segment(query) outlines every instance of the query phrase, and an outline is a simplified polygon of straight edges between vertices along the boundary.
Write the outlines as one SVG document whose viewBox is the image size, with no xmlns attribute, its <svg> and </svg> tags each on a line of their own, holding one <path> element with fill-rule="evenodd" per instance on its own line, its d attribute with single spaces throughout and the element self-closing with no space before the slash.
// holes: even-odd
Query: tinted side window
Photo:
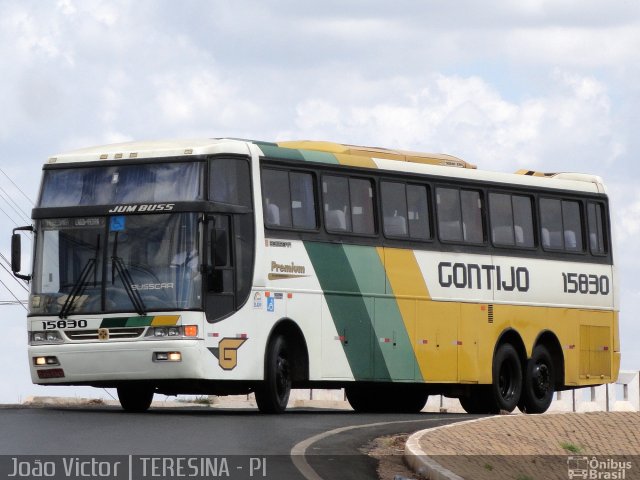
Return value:
<svg viewBox="0 0 640 480">
<path fill-rule="evenodd" d="M 577 252 L 583 252 L 583 241 L 581 214 L 581 210 L 579 202 L 573 201 L 568 201 L 562 200 L 562 207 L 564 233 L 565 249 L 568 251 Z"/>
<path fill-rule="evenodd" d="M 491 233 L 492 241 L 495 245 L 514 246 L 515 242 L 513 218 L 513 212 L 511 200 L 511 195 L 503 194 L 489 193 L 489 207 L 491 226 Z"/>
<path fill-rule="evenodd" d="M 289 172 L 282 170 L 264 169 L 262 173 L 262 182 L 263 204 L 265 224 L 272 227 L 292 227 L 292 219 L 291 204 L 289 182 Z"/>
<path fill-rule="evenodd" d="M 461 216 L 459 191 L 457 189 L 443 188 L 436 188 L 438 226 L 438 231 L 441 240 L 450 241 L 460 241 L 463 239 L 462 230 L 462 220 Z"/>
<path fill-rule="evenodd" d="M 373 202 L 373 190 L 371 182 L 367 180 L 328 175 L 325 175 L 322 181 L 324 214 L 325 214 L 325 225 L 328 231 L 339 232 L 351 232 L 359 234 L 371 234 L 375 233 Z"/>
<path fill-rule="evenodd" d="M 495 245 L 525 247 L 534 247 L 532 203 L 529 197 L 517 195 L 490 193 L 489 197 L 492 241 Z"/>
<path fill-rule="evenodd" d="M 580 203 L 576 201 L 542 198 L 540 203 L 541 237 L 543 248 L 548 249 L 563 250 L 571 252 L 583 252 L 583 238 Z"/>
<path fill-rule="evenodd" d="M 294 227 L 304 229 L 314 229 L 317 227 L 313 178 L 312 174 L 297 172 L 290 172 L 289 176 L 291 196 L 292 218 Z"/>
<path fill-rule="evenodd" d="M 404 183 L 388 182 L 381 182 L 381 192 L 383 216 L 383 228 L 385 236 L 398 237 L 407 237 L 409 234 L 407 215 L 407 208 L 406 187 Z"/>
<path fill-rule="evenodd" d="M 417 239 L 427 239 L 431 238 L 429 206 L 426 186 L 408 185 L 407 190 L 408 216 L 410 237 Z"/>
<path fill-rule="evenodd" d="M 599 203 L 594 203 L 590 202 L 587 207 L 588 215 L 589 243 L 592 254 L 601 255 L 607 254 L 606 253 L 604 230 L 604 214 L 603 205 Z"/>
<path fill-rule="evenodd" d="M 363 234 L 371 234 L 375 233 L 373 205 L 373 190 L 370 180 L 356 179 L 350 178 L 349 181 L 352 219 L 353 232 Z"/>
<path fill-rule="evenodd" d="M 467 243 L 484 243 L 484 231 L 482 215 L 482 203 L 480 191 L 471 190 L 462 190 L 438 187 L 436 191 L 439 235 L 441 240 L 450 241 L 461 241 Z"/>
<path fill-rule="evenodd" d="M 484 236 L 482 214 L 482 205 L 480 192 L 469 190 L 460 190 L 463 226 L 463 237 L 465 242 L 474 243 L 482 243 L 484 240 Z"/>
<path fill-rule="evenodd" d="M 210 164 L 210 169 L 209 196 L 211 200 L 223 203 L 251 207 L 251 189 L 249 164 L 247 161 L 236 159 L 213 159 Z"/>
<path fill-rule="evenodd" d="M 262 175 L 263 191 L 263 204 L 265 220 L 265 224 L 270 227 L 275 227 L 309 229 L 315 229 L 317 225 L 316 218 L 313 178 L 312 174 L 301 172 L 288 172 L 283 170 L 263 169 Z"/>
<path fill-rule="evenodd" d="M 322 183 L 324 207 L 325 224 L 328 231 L 347 232 L 351 232 L 351 215 L 349 195 L 349 186 L 347 178 L 327 175 L 323 177 Z"/>
<path fill-rule="evenodd" d="M 514 195 L 512 197 L 512 201 L 514 220 L 514 225 L 515 241 L 517 246 L 526 247 L 530 248 L 535 246 L 534 234 L 532 202 L 531 197 Z"/>
<path fill-rule="evenodd" d="M 408 238 L 420 240 L 426 240 L 430 238 L 430 228 L 428 200 L 426 187 L 421 185 L 409 185 L 398 182 L 390 182 L 382 181 L 381 190 L 383 214 L 383 228 L 386 236 Z"/>
</svg>

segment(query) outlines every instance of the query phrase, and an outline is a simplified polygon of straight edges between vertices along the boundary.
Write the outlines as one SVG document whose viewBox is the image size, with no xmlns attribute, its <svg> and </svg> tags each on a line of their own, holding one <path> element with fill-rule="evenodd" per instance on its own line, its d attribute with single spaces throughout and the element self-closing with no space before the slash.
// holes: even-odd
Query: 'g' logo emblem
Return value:
<svg viewBox="0 0 640 480">
<path fill-rule="evenodd" d="M 247 339 L 245 338 L 223 338 L 219 343 L 219 353 L 218 358 L 220 367 L 225 370 L 233 370 L 237 365 L 237 350 L 244 344 Z"/>
</svg>

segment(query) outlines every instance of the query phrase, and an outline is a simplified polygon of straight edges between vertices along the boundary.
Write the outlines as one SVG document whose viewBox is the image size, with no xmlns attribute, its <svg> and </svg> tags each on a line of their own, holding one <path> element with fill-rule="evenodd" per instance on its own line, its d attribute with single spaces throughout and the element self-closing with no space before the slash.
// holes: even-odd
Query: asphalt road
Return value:
<svg viewBox="0 0 640 480">
<path fill-rule="evenodd" d="M 184 408 L 155 408 L 143 414 L 126 413 L 116 407 L 48 408 L 0 407 L 0 478 L 5 478 L 15 467 L 17 457 L 24 472 L 32 469 L 35 458 L 22 456 L 34 455 L 44 462 L 48 455 L 109 460 L 108 455 L 116 455 L 125 465 L 129 460 L 129 470 L 119 471 L 120 478 L 177 478 L 197 473 L 203 478 L 337 479 L 360 479 L 375 478 L 376 460 L 362 454 L 361 448 L 375 438 L 386 435 L 409 432 L 472 418 L 461 414 L 358 414 L 348 411 L 313 409 L 291 409 L 282 415 L 263 415 L 252 409 Z M 198 461 L 199 468 L 179 470 L 176 456 L 191 459 L 201 456 L 213 457 L 216 462 L 225 462 L 215 476 Z M 61 458 L 51 457 L 51 461 L 58 464 L 58 475 L 62 472 Z M 154 457 L 173 457 L 174 463 L 160 459 L 155 463 Z M 225 474 L 225 465 L 230 473 L 229 478 Z"/>
</svg>

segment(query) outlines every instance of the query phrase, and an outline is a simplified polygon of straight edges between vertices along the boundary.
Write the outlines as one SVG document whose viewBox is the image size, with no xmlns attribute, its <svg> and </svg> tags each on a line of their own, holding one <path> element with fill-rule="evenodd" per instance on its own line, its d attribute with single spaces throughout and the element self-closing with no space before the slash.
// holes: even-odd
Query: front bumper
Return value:
<svg viewBox="0 0 640 480">
<path fill-rule="evenodd" d="M 167 340 L 161 341 L 96 343 L 48 345 L 37 345 L 29 346 L 28 351 L 32 382 L 36 384 L 89 384 L 93 383 L 144 380 L 199 379 L 204 378 L 203 363 L 204 354 L 210 357 L 212 355 L 205 349 L 203 340 Z M 154 361 L 155 352 L 180 352 L 182 361 Z M 59 365 L 35 366 L 34 357 L 56 357 Z"/>
</svg>

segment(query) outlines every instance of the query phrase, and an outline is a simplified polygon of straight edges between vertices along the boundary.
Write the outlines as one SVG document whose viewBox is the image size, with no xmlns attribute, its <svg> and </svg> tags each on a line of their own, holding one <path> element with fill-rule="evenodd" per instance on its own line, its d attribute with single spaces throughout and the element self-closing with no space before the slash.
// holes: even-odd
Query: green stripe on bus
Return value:
<svg viewBox="0 0 640 480">
<path fill-rule="evenodd" d="M 151 325 L 151 323 L 154 317 L 150 316 L 140 316 L 138 317 L 119 317 L 109 318 L 103 319 L 100 325 L 100 328 L 115 328 L 134 327 L 147 326 Z"/>
<path fill-rule="evenodd" d="M 327 152 L 314 151 L 302 149 L 298 150 L 306 161 L 313 162 L 331 164 L 340 164 L 334 154 Z"/>
<path fill-rule="evenodd" d="M 286 159 L 300 161 L 306 160 L 299 150 L 296 149 L 284 148 L 263 143 L 256 142 L 266 157 Z"/>
<path fill-rule="evenodd" d="M 373 341 L 373 327 L 374 303 L 372 297 L 363 298 L 355 275 L 344 249 L 343 245 L 311 242 L 305 242 L 305 247 L 310 258 L 317 275 L 338 334 L 344 337 L 343 347 L 355 380 L 390 379 L 379 344 Z M 379 366 L 374 373 L 374 364 Z"/>
<path fill-rule="evenodd" d="M 382 357 L 374 356 L 374 378 L 379 379 L 391 378 L 393 380 L 414 380 L 416 373 L 421 378 L 417 360 L 413 351 L 412 344 L 396 300 L 393 296 L 386 294 L 392 292 L 381 260 L 375 247 L 344 245 L 344 249 L 359 287 L 360 292 L 364 295 L 369 309 L 373 314 L 373 342 L 380 348 L 374 352 L 380 352 Z"/>
</svg>

